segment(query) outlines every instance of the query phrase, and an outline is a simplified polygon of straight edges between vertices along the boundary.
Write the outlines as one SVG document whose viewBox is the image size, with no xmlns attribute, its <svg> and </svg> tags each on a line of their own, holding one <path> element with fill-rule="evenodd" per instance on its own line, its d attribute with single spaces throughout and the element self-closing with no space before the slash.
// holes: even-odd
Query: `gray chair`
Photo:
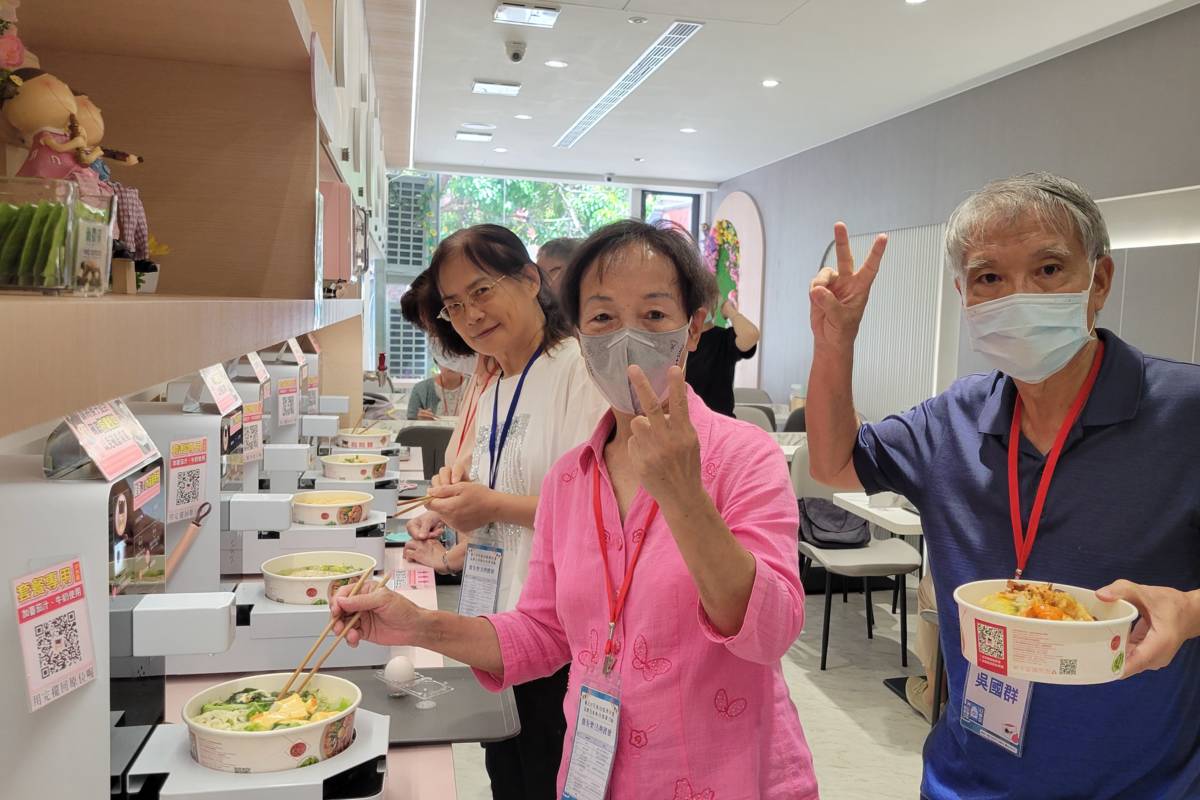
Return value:
<svg viewBox="0 0 1200 800">
<path fill-rule="evenodd" d="M 910 545 L 896 538 L 872 539 L 866 547 L 845 549 L 821 548 L 798 540 L 798 548 L 802 563 L 802 581 L 812 563 L 818 563 L 826 571 L 821 657 L 821 671 L 826 669 L 829 642 L 832 595 L 832 576 L 836 574 L 846 578 L 862 578 L 868 638 L 873 640 L 874 612 L 870 582 L 871 577 L 892 577 L 902 585 L 905 575 L 918 569 L 922 561 L 920 553 Z M 806 442 L 797 449 L 791 465 L 791 477 L 797 498 L 812 497 L 832 499 L 832 490 L 812 479 L 809 470 L 809 455 Z M 908 664 L 907 629 L 907 591 L 899 591 L 899 613 L 901 640 L 901 664 L 906 668 Z"/>
<path fill-rule="evenodd" d="M 806 432 L 805 408 L 801 407 L 791 411 L 785 422 L 784 432 Z"/>
<path fill-rule="evenodd" d="M 762 409 L 757 406 L 749 405 L 736 405 L 734 409 L 734 414 L 736 418 L 756 425 L 769 433 L 775 433 L 775 427 L 770 416 Z"/>
<path fill-rule="evenodd" d="M 770 431 L 775 432 L 778 430 L 776 417 L 774 408 L 770 405 L 766 405 L 757 403 L 739 403 L 735 405 L 735 409 L 740 406 L 754 408 L 761 410 L 767 417 L 771 425 Z"/>
<path fill-rule="evenodd" d="M 397 438 L 399 445 L 421 448 L 424 479 L 429 481 L 445 464 L 445 454 L 454 430 L 446 426 L 417 425 L 406 427 L 400 431 Z"/>
<path fill-rule="evenodd" d="M 760 404 L 771 405 L 773 401 L 768 393 L 763 389 L 751 387 L 735 387 L 733 391 L 735 403 L 740 404 Z"/>
</svg>

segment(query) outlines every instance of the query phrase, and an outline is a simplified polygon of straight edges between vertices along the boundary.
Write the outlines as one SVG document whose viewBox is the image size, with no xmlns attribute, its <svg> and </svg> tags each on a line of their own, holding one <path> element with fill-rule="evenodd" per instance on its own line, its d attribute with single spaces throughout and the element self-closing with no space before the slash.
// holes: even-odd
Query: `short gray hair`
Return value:
<svg viewBox="0 0 1200 800">
<path fill-rule="evenodd" d="M 979 239 L 998 223 L 1008 224 L 1030 216 L 1064 236 L 1079 237 L 1089 260 L 1094 261 L 1110 253 L 1110 243 L 1107 228 L 1098 206 L 1083 188 L 1071 180 L 1046 172 L 1032 172 L 991 182 L 969 196 L 955 209 L 948 220 L 945 238 L 945 265 L 956 278 L 964 273 L 964 255 L 970 248 L 979 244 Z"/>
<path fill-rule="evenodd" d="M 539 247 L 537 252 L 540 259 L 550 258 L 569 262 L 578 248 L 582 244 L 582 240 L 577 238 L 562 237 L 547 241 Z"/>
</svg>

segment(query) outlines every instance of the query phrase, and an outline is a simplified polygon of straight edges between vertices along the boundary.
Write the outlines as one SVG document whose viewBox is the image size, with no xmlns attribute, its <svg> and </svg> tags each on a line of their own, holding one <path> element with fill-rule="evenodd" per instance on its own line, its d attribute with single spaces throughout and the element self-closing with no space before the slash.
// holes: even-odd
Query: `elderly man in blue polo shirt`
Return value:
<svg viewBox="0 0 1200 800">
<path fill-rule="evenodd" d="M 881 235 L 860 268 L 855 268 L 844 224 L 836 225 L 837 269 L 822 269 L 810 288 L 814 354 L 807 405 L 813 478 L 837 488 L 898 491 L 919 506 L 933 574 L 948 676 L 949 705 L 926 744 L 922 796 L 930 800 L 1062 798 L 1139 800 L 1200 797 L 1200 547 L 1200 367 L 1145 355 L 1094 323 L 1112 287 L 1113 266 L 1105 224 L 1095 203 L 1078 185 L 1057 176 L 1038 172 L 991 183 L 964 201 L 948 221 L 946 256 L 960 294 L 972 344 L 998 371 L 960 379 L 946 391 L 904 414 L 859 427 L 855 421 L 851 379 L 854 341 L 887 240 Z M 1090 687 L 1032 684 L 1020 756 L 973 732 L 959 721 L 969 667 L 961 652 L 954 589 L 965 582 L 1010 576 L 1018 572 L 1027 578 L 1098 588 L 1102 599 L 1125 598 L 1141 612 L 1130 642 L 1125 679 Z M 1015 490 L 1010 492 L 1010 447 L 1015 448 Z"/>
</svg>

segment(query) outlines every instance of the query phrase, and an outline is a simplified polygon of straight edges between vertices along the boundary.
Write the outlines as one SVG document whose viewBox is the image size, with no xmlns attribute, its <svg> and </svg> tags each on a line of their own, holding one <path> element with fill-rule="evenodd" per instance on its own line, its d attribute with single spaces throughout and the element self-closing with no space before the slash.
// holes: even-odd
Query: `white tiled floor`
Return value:
<svg viewBox="0 0 1200 800">
<path fill-rule="evenodd" d="M 915 656 L 916 614 L 909 614 L 909 669 L 900 668 L 898 619 L 890 614 L 890 592 L 875 592 L 875 639 L 867 640 L 862 595 L 851 595 L 848 605 L 835 596 L 832 612 L 828 668 L 823 674 L 819 669 L 823 595 L 812 595 L 807 600 L 807 627 L 784 659 L 785 675 L 811 747 L 823 798 L 830 800 L 913 800 L 918 797 L 921 769 L 921 750 L 929 725 L 881 684 L 884 678 L 921 672 Z M 454 745 L 454 761 L 459 800 L 489 800 L 491 795 L 479 745 Z M 439 606 L 453 609 L 457 602 L 457 588 L 439 587 Z M 915 589 L 910 587 L 908 601 L 910 612 L 916 609 Z"/>
</svg>

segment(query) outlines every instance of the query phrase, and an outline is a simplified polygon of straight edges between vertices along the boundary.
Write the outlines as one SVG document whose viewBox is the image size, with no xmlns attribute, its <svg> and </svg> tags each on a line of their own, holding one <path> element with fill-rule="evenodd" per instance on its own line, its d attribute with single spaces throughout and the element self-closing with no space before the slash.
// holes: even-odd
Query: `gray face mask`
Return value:
<svg viewBox="0 0 1200 800">
<path fill-rule="evenodd" d="M 675 330 L 662 332 L 651 332 L 639 329 L 623 328 L 609 333 L 594 335 L 579 334 L 584 360 L 591 376 L 601 393 L 615 410 L 628 414 L 641 414 L 643 410 L 627 374 L 629 365 L 638 365 L 645 374 L 660 402 L 666 398 L 668 390 L 668 372 L 671 366 L 682 365 L 689 329 L 686 325 Z"/>
</svg>

